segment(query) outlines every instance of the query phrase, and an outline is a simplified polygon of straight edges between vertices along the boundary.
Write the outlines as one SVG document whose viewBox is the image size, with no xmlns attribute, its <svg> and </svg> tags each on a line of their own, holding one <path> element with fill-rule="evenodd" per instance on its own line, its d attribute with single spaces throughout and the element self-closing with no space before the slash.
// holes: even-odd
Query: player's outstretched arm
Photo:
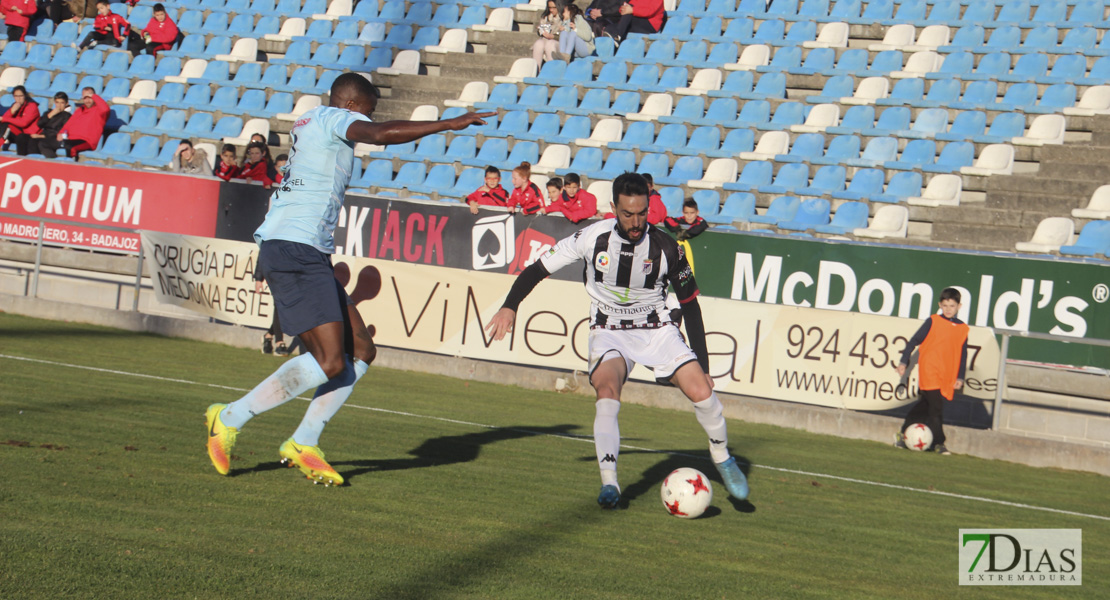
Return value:
<svg viewBox="0 0 1110 600">
<path fill-rule="evenodd" d="M 480 113 L 469 112 L 451 119 L 434 121 L 415 121 L 399 120 L 377 123 L 366 121 L 358 121 L 350 125 L 346 133 L 348 140 L 358 143 L 365 143 L 381 145 L 401 144 L 417 140 L 425 136 L 445 131 L 455 131 L 464 129 L 472 125 L 485 125 L 484 118 L 496 115 L 496 111 Z"/>
<path fill-rule="evenodd" d="M 487 333 L 490 334 L 493 340 L 502 340 L 506 334 L 512 331 L 515 321 L 516 311 L 506 307 L 502 307 L 494 316 L 486 326 Z"/>
</svg>

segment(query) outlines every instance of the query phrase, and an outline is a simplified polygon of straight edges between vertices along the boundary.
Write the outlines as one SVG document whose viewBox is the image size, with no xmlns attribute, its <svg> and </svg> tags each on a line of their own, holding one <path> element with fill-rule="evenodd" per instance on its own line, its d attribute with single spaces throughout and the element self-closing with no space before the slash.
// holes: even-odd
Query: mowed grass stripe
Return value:
<svg viewBox="0 0 1110 600">
<path fill-rule="evenodd" d="M 589 399 L 375 368 L 326 431 L 322 445 L 352 485 L 328 490 L 277 466 L 277 446 L 297 426 L 304 404 L 279 408 L 250 423 L 241 435 L 232 477 L 218 477 L 203 454 L 202 413 L 208 403 L 233 399 L 239 392 L 0 359 L 0 440 L 26 440 L 30 447 L 0 446 L 5 482 L 0 488 L 0 598 L 162 598 L 659 598 L 862 598 L 975 596 L 997 598 L 1046 597 L 1044 588 L 963 589 L 956 586 L 957 530 L 962 527 L 1083 527 L 1086 583 L 1081 589 L 1052 588 L 1050 598 L 1107 596 L 1108 526 L 1093 519 L 980 503 L 816 477 L 817 473 L 966 492 L 1097 514 L 1108 490 L 1104 478 L 960 457 L 923 456 L 863 442 L 730 421 L 735 448 L 753 462 L 753 512 L 737 512 L 718 483 L 710 517 L 690 522 L 667 517 L 658 501 L 658 484 L 669 469 L 685 465 L 707 469 L 704 436 L 691 415 L 632 405 L 622 407 L 622 429 L 629 446 L 621 455 L 621 478 L 629 507 L 605 513 L 592 504 L 599 484 L 591 445 L 551 438 L 588 435 L 594 410 Z M 235 348 L 0 315 L 4 354 L 75 363 L 74 348 L 97 348 L 77 358 L 91 366 L 248 388 L 276 367 L 276 360 Z M 764 464 L 798 467 L 803 473 L 773 471 Z"/>
</svg>

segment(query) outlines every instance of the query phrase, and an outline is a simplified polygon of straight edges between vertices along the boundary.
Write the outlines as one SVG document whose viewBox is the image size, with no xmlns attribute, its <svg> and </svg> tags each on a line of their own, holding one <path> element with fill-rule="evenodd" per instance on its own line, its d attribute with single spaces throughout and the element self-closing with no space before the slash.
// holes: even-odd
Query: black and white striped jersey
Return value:
<svg viewBox="0 0 1110 600">
<path fill-rule="evenodd" d="M 675 240 L 654 226 L 648 225 L 638 243 L 632 243 L 617 230 L 618 219 L 610 218 L 591 225 L 560 241 L 540 258 L 543 267 L 552 273 L 581 259 L 585 261 L 584 283 L 591 300 L 591 327 L 616 329 L 653 328 L 674 323 L 666 306 L 668 284 L 672 285 L 679 302 L 686 302 L 696 297 L 698 293 L 692 270 L 682 249 Z"/>
</svg>

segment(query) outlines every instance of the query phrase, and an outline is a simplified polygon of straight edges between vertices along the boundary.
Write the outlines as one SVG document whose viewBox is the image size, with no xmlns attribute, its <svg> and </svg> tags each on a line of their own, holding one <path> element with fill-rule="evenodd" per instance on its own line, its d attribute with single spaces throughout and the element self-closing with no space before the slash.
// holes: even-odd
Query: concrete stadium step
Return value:
<svg viewBox="0 0 1110 600">
<path fill-rule="evenodd" d="M 999 227 L 970 222 L 933 222 L 931 241 L 936 242 L 943 247 L 952 247 L 956 244 L 969 245 L 984 250 L 1013 251 L 1015 243 L 1022 241 L 1028 241 L 1031 237 L 1033 229 L 1026 230 L 1019 227 Z"/>
</svg>

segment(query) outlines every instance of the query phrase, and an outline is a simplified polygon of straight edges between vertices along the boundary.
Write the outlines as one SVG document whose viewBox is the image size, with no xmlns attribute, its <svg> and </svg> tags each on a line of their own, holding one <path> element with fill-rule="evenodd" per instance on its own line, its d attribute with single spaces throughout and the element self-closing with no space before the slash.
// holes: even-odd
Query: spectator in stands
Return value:
<svg viewBox="0 0 1110 600">
<path fill-rule="evenodd" d="M 544 208 L 543 195 L 539 188 L 530 180 L 531 172 L 531 163 L 524 161 L 514 168 L 512 174 L 513 191 L 506 204 L 509 212 L 514 212 L 519 205 L 522 214 L 529 215 L 536 214 Z"/>
<path fill-rule="evenodd" d="M 279 356 L 287 356 L 291 353 L 284 341 L 284 335 L 281 327 L 277 311 L 275 308 L 270 328 L 263 334 L 261 350 L 263 354 L 273 354 Z M 255 285 L 255 294 L 261 294 L 263 289 L 264 279 L 261 263 L 257 262 L 253 277 Z"/>
<path fill-rule="evenodd" d="M 478 213 L 478 206 L 493 206 L 506 207 L 510 195 L 501 185 L 501 171 L 493 165 L 486 167 L 483 185 L 465 198 L 473 215 Z"/>
<path fill-rule="evenodd" d="M 180 173 L 211 176 L 213 172 L 208 160 L 207 155 L 203 149 L 195 149 L 190 140 L 182 140 L 179 144 L 176 150 L 170 166 L 172 171 L 176 173 Z"/>
<path fill-rule="evenodd" d="M 68 10 L 68 16 L 73 18 L 76 22 L 84 18 L 91 18 L 95 19 L 98 13 L 95 0 L 61 0 L 66 6 Z"/>
<path fill-rule="evenodd" d="M 550 206 L 555 202 L 560 199 L 563 189 L 563 180 L 559 177 L 553 177 L 548 179 L 546 186 L 548 194 L 547 204 Z"/>
<path fill-rule="evenodd" d="M 73 16 L 68 7 L 69 3 L 65 0 L 42 0 L 41 4 L 44 13 L 44 17 L 49 19 L 56 25 Z"/>
<path fill-rule="evenodd" d="M 663 0 L 631 0 L 621 5 L 619 11 L 621 16 L 618 21 L 607 26 L 605 32 L 619 44 L 630 33 L 652 34 L 657 33 L 662 29 L 666 17 Z"/>
<path fill-rule="evenodd" d="M 592 31 L 595 37 L 603 35 L 605 28 L 609 25 L 616 22 L 620 19 L 620 8 L 622 4 L 622 0 L 594 0 L 585 10 L 584 16 Z"/>
<path fill-rule="evenodd" d="M 38 124 L 40 131 L 30 135 L 31 141 L 27 151 L 32 154 L 45 154 L 42 148 L 43 144 L 46 140 L 56 140 L 59 133 L 71 116 L 68 95 L 64 92 L 57 92 L 53 99 L 53 108 L 39 117 Z"/>
<path fill-rule="evenodd" d="M 238 178 L 245 179 L 249 181 L 261 181 L 265 189 L 270 189 L 275 181 L 274 179 L 275 171 L 264 144 L 252 141 L 248 144 L 246 153 L 247 157 L 239 171 Z"/>
<path fill-rule="evenodd" d="M 288 155 L 283 153 L 278 155 L 273 162 L 274 169 L 276 172 L 276 177 L 274 181 L 279 184 L 285 178 L 285 167 L 288 162 Z"/>
<path fill-rule="evenodd" d="M 236 154 L 235 147 L 230 144 L 223 144 L 220 155 L 217 159 L 213 174 L 217 177 L 225 181 L 229 181 L 233 178 L 237 177 L 239 173 L 239 168 L 236 161 Z"/>
<path fill-rule="evenodd" d="M 532 56 L 538 66 L 542 66 L 544 62 L 552 59 L 552 54 L 559 49 L 559 36 L 563 29 L 563 21 L 559 7 L 555 0 L 547 0 L 547 11 L 540 19 L 536 26 L 536 30 L 539 37 L 532 46 Z"/>
<path fill-rule="evenodd" d="M 580 176 L 576 173 L 568 173 L 564 179 L 563 189 L 559 199 L 549 205 L 546 209 L 547 214 L 560 212 L 574 224 L 597 215 L 597 197 L 581 188 Z"/>
<path fill-rule="evenodd" d="M 670 231 L 676 234 L 678 241 L 684 241 L 697 236 L 708 228 L 708 224 L 704 219 L 700 217 L 697 202 L 692 199 L 686 199 L 683 205 L 683 216 L 681 220 L 669 216 L 664 219 L 664 226 Z"/>
<path fill-rule="evenodd" d="M 82 91 L 82 102 L 53 139 L 47 138 L 40 143 L 40 149 L 44 156 L 51 158 L 56 157 L 56 150 L 63 148 L 67 157 L 76 158 L 79 152 L 95 149 L 101 139 L 110 110 L 108 104 L 90 87 L 84 87 Z"/>
<path fill-rule="evenodd" d="M 662 201 L 661 196 L 654 187 L 653 178 L 650 174 L 641 173 L 648 185 L 648 196 L 649 210 L 647 220 L 651 225 L 657 225 L 663 222 L 667 215 L 666 207 Z"/>
<path fill-rule="evenodd" d="M 152 17 L 144 29 L 138 31 L 143 39 L 143 44 L 136 44 L 131 48 L 133 55 L 138 56 L 143 50 L 156 57 L 158 52 L 172 49 L 179 37 L 180 33 L 175 23 L 167 15 L 164 5 L 159 3 L 153 6 Z"/>
<path fill-rule="evenodd" d="M 93 28 L 79 45 L 82 50 L 96 46 L 102 43 L 115 47 L 121 47 L 129 38 L 131 27 L 129 23 L 120 15 L 113 13 L 108 0 L 97 0 L 96 5 L 97 15 L 94 21 Z"/>
<path fill-rule="evenodd" d="M 40 132 L 40 128 L 38 123 L 40 115 L 38 105 L 30 96 L 23 85 L 12 87 L 13 104 L 0 118 L 0 139 L 14 145 L 19 155 L 26 155 L 31 141 L 31 136 Z"/>
<path fill-rule="evenodd" d="M 7 30 L 7 41 L 24 41 L 31 18 L 37 11 L 37 6 L 35 0 L 0 0 L 0 13 L 4 18 Z"/>
<path fill-rule="evenodd" d="M 250 142 L 257 142 L 263 144 L 265 149 L 268 156 L 270 154 L 269 143 L 266 137 L 260 133 L 253 133 L 250 138 Z"/>
<path fill-rule="evenodd" d="M 573 4 L 568 4 L 563 11 L 564 19 L 563 23 L 564 29 L 560 35 L 559 50 L 555 55 L 559 59 L 569 62 L 576 57 L 586 57 L 593 54 L 595 46 L 593 33 L 588 24 L 583 17 L 579 8 Z"/>
</svg>

